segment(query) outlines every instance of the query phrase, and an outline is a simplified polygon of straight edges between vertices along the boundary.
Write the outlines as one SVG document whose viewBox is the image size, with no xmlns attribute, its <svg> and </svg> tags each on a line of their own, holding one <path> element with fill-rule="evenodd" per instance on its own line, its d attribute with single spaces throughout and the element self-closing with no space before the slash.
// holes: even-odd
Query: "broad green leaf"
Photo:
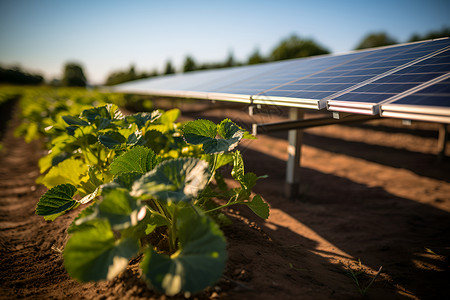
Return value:
<svg viewBox="0 0 450 300">
<path fill-rule="evenodd" d="M 103 222 L 103 220 L 97 219 L 95 219 L 89 222 L 80 222 L 79 220 L 85 219 L 90 215 L 91 215 L 95 212 L 94 207 L 94 205 L 90 205 L 83 209 L 69 226 L 67 231 L 70 235 L 78 231 L 80 231 L 92 228 L 92 227 L 96 227 L 98 222 Z"/>
<path fill-rule="evenodd" d="M 126 142 L 126 138 L 118 132 L 114 131 L 109 131 L 102 135 L 99 135 L 98 139 L 100 143 L 109 149 L 114 149 L 123 144 Z"/>
<path fill-rule="evenodd" d="M 91 124 L 95 124 L 98 130 L 101 130 L 109 128 L 116 128 L 116 124 L 121 126 L 125 120 L 123 115 L 115 104 L 109 104 L 99 107 L 95 107 L 90 109 L 84 110 L 81 115 L 82 118 L 86 118 Z"/>
<path fill-rule="evenodd" d="M 161 116 L 161 112 L 160 112 L 156 110 L 150 113 L 148 112 L 142 112 L 128 116 L 125 117 L 127 122 L 131 124 L 136 124 L 140 130 L 142 128 L 145 126 L 147 122 L 151 123 L 157 119 Z"/>
<path fill-rule="evenodd" d="M 173 126 L 173 125 L 179 117 L 181 112 L 180 111 L 179 109 L 175 108 L 164 112 L 158 121 L 162 124 Z"/>
<path fill-rule="evenodd" d="M 104 183 L 102 179 L 101 178 L 101 174 L 98 174 L 98 172 L 94 167 L 90 167 L 87 174 L 86 180 L 80 182 L 80 186 L 78 188 L 78 192 L 81 197 L 84 197 L 98 191 L 98 187 Z M 88 202 L 82 202 L 83 204 Z"/>
<path fill-rule="evenodd" d="M 98 133 L 97 129 L 93 126 L 89 126 L 79 127 L 75 129 L 72 135 L 74 139 L 73 141 L 69 140 L 64 141 L 65 144 L 76 146 L 76 148 L 85 146 L 86 145 L 92 145 L 98 142 L 98 141 L 97 137 Z"/>
<path fill-rule="evenodd" d="M 190 144 L 197 145 L 202 144 L 204 152 L 209 154 L 216 153 L 221 153 L 230 151 L 234 149 L 242 138 L 244 131 L 237 126 L 232 122 L 227 119 L 217 126 L 213 122 L 206 120 L 197 120 L 186 123 L 183 129 L 183 136 L 186 142 Z M 218 132 L 223 138 L 215 138 Z"/>
<path fill-rule="evenodd" d="M 244 133 L 245 132 L 230 120 L 228 119 L 224 119 L 217 127 L 218 133 L 222 138 L 227 139 L 233 139 L 238 138 L 239 140 L 243 137 Z"/>
<path fill-rule="evenodd" d="M 218 131 L 219 135 L 226 139 L 234 138 L 235 137 L 239 137 L 245 139 L 256 139 L 256 137 L 249 133 L 247 130 L 243 129 L 237 125 L 229 119 L 224 119 L 218 126 Z"/>
<path fill-rule="evenodd" d="M 81 115 L 82 117 L 87 119 L 90 123 L 94 123 L 94 121 L 98 118 L 108 118 L 109 116 L 109 114 L 107 108 L 104 106 L 100 106 L 102 107 L 95 107 L 88 109 L 84 110 Z"/>
<path fill-rule="evenodd" d="M 257 215 L 263 219 L 267 219 L 269 216 L 269 207 L 267 203 L 263 201 L 261 196 L 259 195 L 255 195 L 251 201 L 244 203 L 245 204 Z"/>
<path fill-rule="evenodd" d="M 142 138 L 142 133 L 138 130 L 137 130 L 128 136 L 126 144 L 129 145 L 136 145 Z"/>
<path fill-rule="evenodd" d="M 77 190 L 76 187 L 70 184 L 62 184 L 54 187 L 41 196 L 36 208 L 36 214 L 42 216 L 46 217 L 46 219 L 52 221 L 58 216 L 64 212 L 73 208 L 78 205 L 77 201 L 73 200 L 73 197 Z"/>
<path fill-rule="evenodd" d="M 235 138 L 231 139 L 215 139 L 203 144 L 203 149 L 205 153 L 222 153 L 230 151 L 234 149 L 237 145 L 239 141 L 239 139 Z"/>
<path fill-rule="evenodd" d="M 200 120 L 191 121 L 186 123 L 183 128 L 183 136 L 186 142 L 190 144 L 196 145 L 203 144 L 210 142 L 214 140 L 217 134 L 217 126 L 212 122 L 208 120 L 198 119 Z"/>
<path fill-rule="evenodd" d="M 110 172 L 115 175 L 120 174 L 126 173 L 135 172 L 143 174 L 151 170 L 160 162 L 160 158 L 149 148 L 144 147 L 140 146 L 137 146 L 118 157 L 111 163 L 110 168 Z"/>
<path fill-rule="evenodd" d="M 77 126 L 73 126 L 74 125 L 70 126 L 67 126 L 66 129 L 67 133 L 72 136 L 74 136 L 76 131 L 79 127 Z"/>
<path fill-rule="evenodd" d="M 39 165 L 41 175 L 42 174 L 52 167 L 58 164 L 66 159 L 70 157 L 70 154 L 66 152 L 60 152 L 52 151 L 52 152 L 47 154 L 47 155 L 40 158 L 38 163 Z"/>
<path fill-rule="evenodd" d="M 150 130 L 145 132 L 144 136 L 139 140 L 137 144 L 140 145 L 150 148 L 156 153 L 160 153 L 160 151 L 164 149 L 168 139 L 167 138 L 162 132 L 155 130 Z"/>
<path fill-rule="evenodd" d="M 157 227 L 157 225 L 153 224 L 147 224 L 145 231 L 145 234 L 148 235 L 152 233 Z"/>
<path fill-rule="evenodd" d="M 161 226 L 167 226 L 169 225 L 169 221 L 166 218 L 159 214 L 154 213 L 152 214 L 148 214 L 149 216 L 147 217 L 148 223 L 145 232 L 147 235 L 154 231 L 157 228 Z"/>
<path fill-rule="evenodd" d="M 145 279 L 149 281 L 156 289 L 164 291 L 166 295 L 172 296 L 184 291 L 192 293 L 198 292 L 215 283 L 222 275 L 226 261 L 226 243 L 223 234 L 220 230 L 218 225 L 214 223 L 211 219 L 205 216 L 195 214 L 191 209 L 186 209 L 189 211 L 180 212 L 179 221 L 177 224 L 180 248 L 178 252 L 171 256 L 160 254 L 152 249 L 148 249 L 145 253 L 141 266 Z"/>
<path fill-rule="evenodd" d="M 99 118 L 95 120 L 95 123 L 98 129 L 99 130 L 108 129 L 112 123 L 113 122 L 109 119 L 105 118 Z M 112 127 L 114 127 L 113 125 Z"/>
<path fill-rule="evenodd" d="M 159 131 L 163 133 L 167 133 L 172 131 L 176 128 L 177 124 L 175 123 L 180 114 L 180 110 L 176 108 L 165 112 L 162 112 L 162 114 L 159 119 L 155 122 L 151 124 L 146 123 L 148 124 L 147 128 L 151 130 L 155 130 Z"/>
<path fill-rule="evenodd" d="M 218 154 L 215 154 L 215 156 L 217 156 L 216 164 L 215 169 L 218 169 L 223 166 L 229 164 L 233 162 L 233 155 L 230 153 L 222 153 Z"/>
<path fill-rule="evenodd" d="M 117 105 L 113 104 L 107 104 L 106 106 L 112 120 L 120 120 L 124 119 L 124 116 Z"/>
<path fill-rule="evenodd" d="M 131 190 L 133 183 L 143 175 L 139 173 L 124 173 L 119 175 L 112 181 L 112 182 L 104 184 L 101 187 L 102 193 L 105 192 L 105 193 L 111 190 L 122 188 L 122 189 Z"/>
<path fill-rule="evenodd" d="M 259 177 L 255 174 L 251 172 L 247 172 L 241 179 L 240 182 L 242 186 L 246 189 L 250 190 L 255 186 L 256 182 L 260 177 Z"/>
<path fill-rule="evenodd" d="M 224 139 L 222 140 L 218 140 L 223 143 L 223 148 L 227 147 L 226 149 L 220 150 L 220 152 L 233 150 L 236 147 L 243 136 L 245 131 L 240 128 L 230 120 L 229 119 L 225 119 L 217 126 L 218 134 Z"/>
<path fill-rule="evenodd" d="M 103 119 L 112 120 L 117 120 L 125 118 L 118 108 L 118 106 L 114 104 L 108 104 L 106 105 L 85 110 L 82 113 L 82 117 L 86 118 L 89 122 L 93 123 L 97 120 Z"/>
<path fill-rule="evenodd" d="M 38 182 L 44 184 L 47 188 L 51 188 L 60 184 L 68 183 L 73 185 L 78 186 L 83 179 L 87 173 L 89 167 L 80 160 L 72 157 L 63 161 L 57 165 L 51 168 L 49 172 Z"/>
<path fill-rule="evenodd" d="M 62 119 L 69 125 L 81 126 L 85 126 L 89 125 L 89 123 L 75 116 L 65 115 L 67 116 L 62 116 Z"/>
<path fill-rule="evenodd" d="M 113 190 L 106 193 L 106 194 L 98 205 L 98 211 L 97 218 L 104 218 L 108 220 L 114 230 L 122 230 L 136 225 L 146 216 L 146 207 L 140 204 L 140 202 L 130 196 L 128 191 L 122 190 Z"/>
<path fill-rule="evenodd" d="M 234 159 L 234 157 L 233 153 L 217 153 L 213 154 L 205 154 L 200 157 L 210 164 L 211 168 L 215 169 L 210 171 L 214 171 L 225 165 L 232 163 Z"/>
<path fill-rule="evenodd" d="M 153 170 L 145 174 L 133 184 L 131 195 L 135 197 L 146 196 L 151 196 L 157 199 L 172 202 L 189 201 L 195 198 L 200 191 L 204 189 L 210 176 L 208 163 L 202 160 L 195 158 L 180 158 L 166 161 L 165 161 L 156 166 Z"/>
<path fill-rule="evenodd" d="M 73 277 L 82 282 L 95 281 L 114 278 L 126 268 L 130 259 L 139 253 L 139 244 L 136 239 L 128 238 L 122 240 L 116 241 L 113 233 L 108 222 L 98 222 L 96 227 L 92 227 L 78 232 L 72 235 L 67 244 L 63 254 L 64 258 L 64 265 L 68 273 Z"/>
</svg>

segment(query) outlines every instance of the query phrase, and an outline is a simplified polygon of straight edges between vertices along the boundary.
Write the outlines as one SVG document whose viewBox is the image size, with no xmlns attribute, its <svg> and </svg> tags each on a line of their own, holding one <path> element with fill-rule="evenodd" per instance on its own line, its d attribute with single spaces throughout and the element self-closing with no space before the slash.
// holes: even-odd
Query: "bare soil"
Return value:
<svg viewBox="0 0 450 300">
<path fill-rule="evenodd" d="M 335 125 L 305 130 L 304 134 L 300 193 L 295 201 L 289 201 L 283 196 L 287 145 L 285 132 L 257 136 L 257 140 L 247 141 L 240 147 L 246 163 L 246 170 L 270 177 L 259 181 L 255 189 L 272 206 L 269 220 L 260 220 L 244 207 L 235 207 L 227 211 L 234 224 L 223 228 L 228 242 L 228 261 L 224 276 L 216 285 L 197 295 L 191 295 L 191 299 L 450 299 L 450 162 L 437 160 L 437 124 L 415 123 L 411 126 L 403 126 L 400 120 L 377 120 L 357 125 Z M 11 134 L 19 121 L 15 116 L 5 133 L 0 160 L 0 299 L 168 299 L 147 286 L 141 281 L 137 261 L 132 261 L 126 271 L 112 281 L 95 283 L 79 283 L 69 277 L 63 267 L 62 251 L 68 238 L 66 228 L 79 212 L 73 211 L 52 222 L 47 222 L 34 214 L 35 205 L 46 188 L 34 184 L 39 173 L 37 161 L 45 153 L 39 141 L 29 144 Z M 185 111 L 184 118 L 208 118 L 216 121 L 228 117 L 245 127 L 252 123 L 284 120 L 286 115 L 283 109 L 267 110 L 253 117 L 248 116 L 243 108 L 223 109 L 199 113 Z M 381 269 L 371 287 L 365 289 Z"/>
</svg>

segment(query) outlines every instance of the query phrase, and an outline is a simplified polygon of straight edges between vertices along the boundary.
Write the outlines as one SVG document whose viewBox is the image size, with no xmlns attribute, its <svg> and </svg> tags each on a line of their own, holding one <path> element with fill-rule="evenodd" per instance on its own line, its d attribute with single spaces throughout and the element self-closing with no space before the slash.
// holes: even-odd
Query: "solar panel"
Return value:
<svg viewBox="0 0 450 300">
<path fill-rule="evenodd" d="M 314 88 L 322 82 L 316 78 L 312 78 L 312 76 L 328 69 L 332 66 L 339 65 L 350 60 L 355 59 L 365 54 L 359 53 L 351 53 L 353 54 L 329 56 L 313 57 L 312 58 L 287 61 L 284 67 L 275 72 L 267 73 L 258 77 L 227 87 L 227 92 L 238 88 L 253 87 L 252 94 L 252 99 L 254 103 L 265 104 L 294 106 L 307 107 L 319 109 L 325 107 L 325 102 L 320 102 L 323 93 L 327 91 L 324 85 L 320 91 Z M 343 88 L 343 84 L 339 84 L 328 87 L 336 91 Z M 302 78 L 306 82 L 299 82 Z M 301 95 L 297 94 L 302 91 Z"/>
<path fill-rule="evenodd" d="M 190 97 L 203 99 L 232 100 L 240 99 L 244 102 L 250 101 L 251 94 L 240 92 L 237 88 L 229 92 L 222 92 L 220 88 L 225 88 L 236 83 L 244 81 L 250 78 L 254 78 L 263 73 L 271 72 L 276 69 L 281 68 L 287 62 L 275 62 L 277 63 L 264 64 L 213 70 L 196 71 L 183 74 L 175 74 L 159 77 L 134 81 L 118 85 L 113 89 L 118 91 L 139 93 L 180 97 Z M 213 93 L 218 97 L 212 97 Z M 222 99 L 219 94 L 223 94 Z"/>
<path fill-rule="evenodd" d="M 329 110 L 368 114 L 376 114 L 380 105 L 386 101 L 390 101 L 391 98 L 442 75 L 450 71 L 450 52 L 448 40 L 444 44 L 442 40 L 438 40 L 427 43 L 422 43 L 416 47 L 399 52 L 388 58 L 381 60 L 384 62 L 392 62 L 392 66 L 397 65 L 397 66 L 385 72 L 377 75 L 362 84 L 353 86 L 351 89 L 332 96 L 332 100 L 328 100 L 328 106 Z"/>
<path fill-rule="evenodd" d="M 397 100 L 392 100 L 385 104 L 381 105 L 381 115 L 384 117 L 389 117 L 413 120 L 420 120 L 444 123 L 450 123 L 450 72 L 435 79 L 431 82 L 426 83 L 405 95 Z"/>
<path fill-rule="evenodd" d="M 391 117 L 393 107 L 405 107 L 406 100 L 416 104 L 407 107 L 439 107 L 438 111 L 445 111 L 442 103 L 450 101 L 448 92 L 441 92 L 449 86 L 445 74 L 450 73 L 450 39 L 440 39 L 352 52 L 338 55 L 328 55 L 274 62 L 256 65 L 214 70 L 199 71 L 141 80 L 116 86 L 115 91 L 180 97 L 236 101 L 245 103 L 277 105 L 318 109 L 326 107 L 330 110 L 373 115 L 379 113 L 382 106 L 382 115 Z M 433 105 L 438 100 L 441 106 Z"/>
</svg>

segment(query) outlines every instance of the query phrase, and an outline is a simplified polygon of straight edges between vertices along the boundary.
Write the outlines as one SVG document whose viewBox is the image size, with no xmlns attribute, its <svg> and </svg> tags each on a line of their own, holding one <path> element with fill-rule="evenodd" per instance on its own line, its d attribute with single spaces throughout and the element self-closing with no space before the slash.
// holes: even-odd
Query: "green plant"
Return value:
<svg viewBox="0 0 450 300">
<path fill-rule="evenodd" d="M 61 88 L 57 89 L 45 87 L 21 88 L 22 96 L 20 100 L 21 116 L 22 122 L 15 132 L 16 136 L 23 136 L 27 142 L 45 137 L 45 143 L 49 142 L 55 137 L 59 136 L 60 133 L 65 131 L 65 124 L 61 117 L 65 115 L 79 115 L 83 110 L 109 103 L 113 103 L 119 105 L 123 105 L 125 101 L 125 96 L 121 94 L 106 94 L 91 90 L 87 90 L 83 88 Z"/>
<path fill-rule="evenodd" d="M 347 268 L 347 270 L 346 274 L 351 278 L 352 278 L 357 287 L 360 294 L 364 296 L 372 285 L 381 272 L 382 268 L 382 266 L 381 265 L 379 269 L 373 278 L 368 282 L 366 286 L 363 286 L 360 281 L 360 276 L 366 273 L 362 270 L 362 264 L 360 260 L 358 258 L 358 270 L 356 270 L 356 271 L 351 268 Z"/>
<path fill-rule="evenodd" d="M 53 220 L 62 214 L 81 205 L 85 207 L 69 228 L 70 238 L 63 252 L 65 266 L 69 274 L 80 281 L 93 281 L 113 278 L 125 269 L 130 259 L 143 255 L 141 266 L 145 280 L 155 288 L 171 296 L 181 292 L 195 293 L 214 283 L 222 275 L 226 261 L 226 242 L 218 222 L 227 218 L 219 209 L 232 205 L 241 204 L 246 205 L 260 217 L 268 218 L 269 208 L 259 195 L 251 196 L 251 190 L 260 177 L 250 172 L 245 173 L 242 157 L 236 148 L 242 138 L 254 138 L 227 118 L 218 125 L 201 119 L 183 125 L 176 123 L 179 113 L 178 109 L 165 112 L 140 113 L 129 116 L 122 115 L 116 106 L 110 105 L 87 109 L 78 115 L 64 115 L 49 133 L 53 136 L 49 155 L 41 159 L 40 166 L 44 175 L 39 180 L 50 189 L 40 198 L 35 212 L 48 220 Z M 232 165 L 232 177 L 241 184 L 239 188 L 228 189 L 219 170 L 226 165 Z M 227 201 L 224 205 L 216 205 L 215 198 L 221 198 Z"/>
</svg>

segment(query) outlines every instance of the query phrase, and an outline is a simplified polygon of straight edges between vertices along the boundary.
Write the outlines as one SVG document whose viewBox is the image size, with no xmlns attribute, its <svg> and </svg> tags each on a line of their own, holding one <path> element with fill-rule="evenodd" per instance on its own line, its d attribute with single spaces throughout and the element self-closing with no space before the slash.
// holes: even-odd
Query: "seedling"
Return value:
<svg viewBox="0 0 450 300">
<path fill-rule="evenodd" d="M 356 285 L 360 294 L 364 296 L 372 285 L 381 272 L 382 268 L 382 266 L 381 265 L 379 269 L 375 275 L 366 286 L 363 286 L 358 278 L 361 277 L 359 276 L 366 273 L 362 270 L 362 264 L 360 260 L 361 259 L 358 259 L 359 269 L 358 271 L 355 271 L 349 267 L 347 269 L 347 275 L 352 278 Z"/>
</svg>

